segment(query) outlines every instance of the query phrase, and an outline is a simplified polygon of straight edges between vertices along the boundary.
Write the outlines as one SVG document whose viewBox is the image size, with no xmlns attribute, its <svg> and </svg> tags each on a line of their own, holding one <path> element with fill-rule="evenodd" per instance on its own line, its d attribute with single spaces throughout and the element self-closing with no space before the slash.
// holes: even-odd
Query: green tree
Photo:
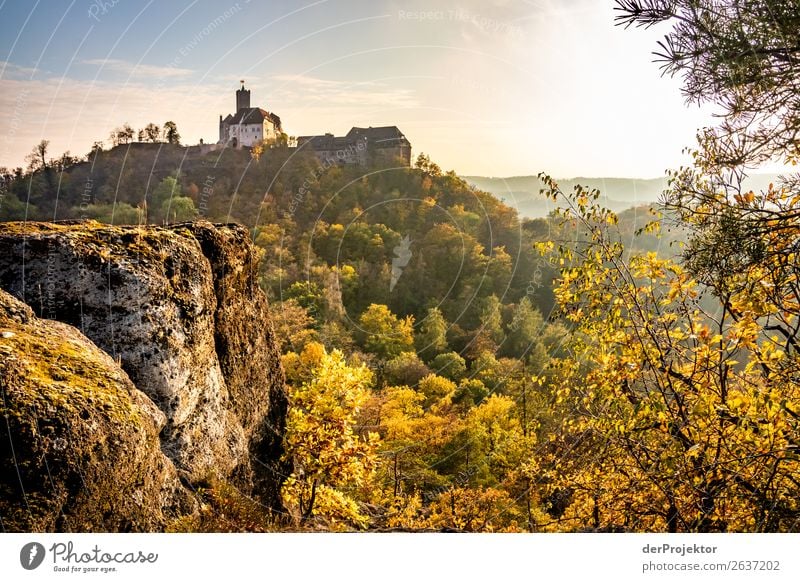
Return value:
<svg viewBox="0 0 800 582">
<path fill-rule="evenodd" d="M 466 373 L 466 362 L 457 352 L 447 352 L 438 355 L 429 363 L 435 374 L 442 376 L 456 382 L 462 379 Z"/>
<path fill-rule="evenodd" d="M 103 152 L 103 141 L 95 141 L 92 145 L 90 152 L 86 156 L 89 161 L 94 161 L 98 153 Z"/>
<path fill-rule="evenodd" d="M 417 351 L 428 360 L 447 350 L 448 346 L 446 335 L 448 328 L 447 322 L 438 307 L 434 307 L 427 310 L 425 318 L 420 322 L 419 329 L 416 335 L 415 340 Z"/>
<path fill-rule="evenodd" d="M 471 372 L 470 376 L 479 380 L 492 391 L 498 389 L 502 384 L 504 379 L 501 370 L 501 365 L 493 353 L 489 352 L 484 352 L 472 361 L 470 368 Z"/>
<path fill-rule="evenodd" d="M 163 129 L 163 133 L 165 141 L 170 144 L 180 144 L 181 137 L 178 131 L 177 126 L 173 121 L 167 121 L 164 125 Z"/>
<path fill-rule="evenodd" d="M 465 378 L 460 383 L 453 397 L 454 404 L 465 404 L 468 408 L 481 403 L 485 398 L 489 396 L 489 391 L 481 380 Z"/>
<path fill-rule="evenodd" d="M 316 282 L 305 280 L 292 283 L 282 294 L 283 300 L 295 300 L 316 322 L 317 327 L 324 319 L 324 304 L 325 306 L 324 293 Z"/>
<path fill-rule="evenodd" d="M 191 198 L 184 196 L 178 196 L 167 200 L 162 204 L 161 213 L 166 223 L 176 223 L 190 221 L 197 218 L 198 212 Z"/>
<path fill-rule="evenodd" d="M 141 213 L 139 209 L 125 203 L 120 203 L 116 204 L 111 204 L 89 205 L 83 212 L 86 218 L 92 218 L 100 222 L 110 224 L 135 225 L 140 223 L 141 217 Z"/>
<path fill-rule="evenodd" d="M 384 376 L 387 384 L 396 385 L 404 385 L 413 387 L 423 378 L 432 372 L 419 357 L 413 352 L 404 352 L 393 359 L 386 363 L 384 370 Z"/>
<path fill-rule="evenodd" d="M 426 154 L 420 153 L 417 158 L 414 167 L 426 174 L 437 177 L 442 175 L 441 169 L 438 165 L 431 161 L 430 157 Z"/>
<path fill-rule="evenodd" d="M 38 210 L 35 206 L 31 206 L 26 209 L 26 205 L 22 202 L 14 195 L 9 193 L 0 196 L 0 221 L 16 221 L 25 220 L 27 216 L 36 217 Z"/>
<path fill-rule="evenodd" d="M 158 223 L 168 219 L 166 213 L 170 208 L 171 200 L 183 197 L 183 193 L 180 185 L 176 177 L 172 176 L 168 176 L 162 179 L 153 191 L 146 199 L 146 206 L 149 211 L 148 220 L 152 223 Z"/>
<path fill-rule="evenodd" d="M 495 352 L 499 346 L 503 343 L 505 336 L 503 329 L 502 308 L 502 304 L 495 294 L 483 299 L 480 317 L 480 326 L 476 333 L 475 346 L 472 347 L 473 352 L 479 352 L 488 351 Z"/>
<path fill-rule="evenodd" d="M 43 170 L 47 169 L 47 154 L 50 144 L 49 140 L 41 140 L 25 158 L 28 163 L 28 167 L 29 171 L 34 172 L 38 170 Z"/>
<path fill-rule="evenodd" d="M 419 389 L 421 393 L 425 395 L 424 408 L 429 409 L 435 405 L 439 405 L 448 404 L 456 391 L 456 384 L 448 379 L 432 374 L 426 377 L 419 382 Z"/>
<path fill-rule="evenodd" d="M 157 124 L 150 122 L 142 130 L 144 138 L 148 141 L 154 143 L 158 142 L 161 134 L 161 130 Z"/>
<path fill-rule="evenodd" d="M 513 400 L 507 397 L 494 394 L 482 401 L 480 405 L 470 410 L 467 418 L 466 429 L 472 432 L 473 458 L 478 463 L 482 462 L 488 464 L 485 474 L 490 475 L 493 483 L 500 483 L 519 470 L 533 446 L 532 439 L 526 439 L 515 411 L 516 406 Z"/>
<path fill-rule="evenodd" d="M 128 144 L 133 141 L 134 131 L 132 127 L 126 122 L 120 127 L 115 128 L 111 133 L 110 136 L 112 143 L 115 146 Z"/>
<path fill-rule="evenodd" d="M 529 298 L 524 296 L 514 310 L 512 321 L 508 327 L 508 335 L 503 347 L 503 353 L 515 357 L 524 357 L 534 348 L 536 340 L 541 337 L 544 325 L 542 315 L 532 304 Z"/>
<path fill-rule="evenodd" d="M 359 320 L 361 343 L 365 350 L 384 359 L 391 359 L 406 351 L 413 351 L 413 320 L 411 316 L 401 319 L 391 312 L 386 305 L 371 304 L 361 316 Z"/>
</svg>

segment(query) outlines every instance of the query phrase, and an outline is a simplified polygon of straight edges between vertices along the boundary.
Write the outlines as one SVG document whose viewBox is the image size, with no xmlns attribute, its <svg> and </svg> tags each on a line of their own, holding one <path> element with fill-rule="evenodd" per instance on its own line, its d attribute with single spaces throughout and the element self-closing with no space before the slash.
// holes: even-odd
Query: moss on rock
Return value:
<svg viewBox="0 0 800 582">
<path fill-rule="evenodd" d="M 0 290 L 0 414 L 7 425 L 8 437 L 0 440 L 0 520 L 5 531 L 157 531 L 176 518 L 192 510 L 192 500 L 179 483 L 173 464 L 161 452 L 158 434 L 164 424 L 164 415 L 139 391 L 114 361 L 76 329 L 63 323 L 38 319 L 28 307 Z"/>
<path fill-rule="evenodd" d="M 257 282 L 257 257 L 247 229 L 237 225 L 213 225 L 204 221 L 165 227 L 110 226 L 93 221 L 71 221 L 55 223 L 0 223 L 0 287 L 28 304 L 39 317 L 71 324 L 119 363 L 135 386 L 151 400 L 164 415 L 158 422 L 161 448 L 185 482 L 196 483 L 210 475 L 231 481 L 247 495 L 254 494 L 260 503 L 278 508 L 281 482 L 289 469 L 281 459 L 286 407 L 283 372 L 269 316 L 267 301 Z M 71 402 L 83 398 L 121 423 L 133 418 L 109 395 L 94 394 L 98 379 L 79 362 L 80 350 L 65 340 L 55 344 L 48 341 L 42 348 L 42 370 L 31 361 L 26 363 L 48 406 L 70 411 Z M 28 335 L 17 339 L 27 349 L 36 350 L 36 340 Z M 135 407 L 129 414 L 141 414 Z"/>
</svg>

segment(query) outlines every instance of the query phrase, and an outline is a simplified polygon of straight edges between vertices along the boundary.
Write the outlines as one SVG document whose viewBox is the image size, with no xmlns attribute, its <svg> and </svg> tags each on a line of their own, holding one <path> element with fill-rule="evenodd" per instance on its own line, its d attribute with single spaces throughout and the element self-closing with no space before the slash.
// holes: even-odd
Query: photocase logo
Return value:
<svg viewBox="0 0 800 582">
<path fill-rule="evenodd" d="M 544 285 L 542 267 L 547 264 L 543 259 L 539 258 L 536 262 L 532 278 L 529 283 L 526 289 L 527 295 L 535 295 L 538 289 L 541 289 Z"/>
<path fill-rule="evenodd" d="M 395 257 L 392 261 L 392 266 L 390 286 L 390 292 L 391 292 L 402 274 L 403 270 L 408 264 L 412 256 L 412 253 L 410 249 L 411 240 L 407 234 L 401 239 L 400 244 L 393 249 Z"/>
<path fill-rule="evenodd" d="M 20 562 L 23 568 L 27 570 L 34 570 L 42 564 L 46 554 L 44 546 L 37 542 L 30 542 L 23 546 L 20 552 Z"/>
</svg>

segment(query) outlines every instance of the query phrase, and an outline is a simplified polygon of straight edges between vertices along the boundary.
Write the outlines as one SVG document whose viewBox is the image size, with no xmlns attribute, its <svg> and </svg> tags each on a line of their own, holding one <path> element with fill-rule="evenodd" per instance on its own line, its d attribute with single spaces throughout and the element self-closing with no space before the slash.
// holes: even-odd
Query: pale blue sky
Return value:
<svg viewBox="0 0 800 582">
<path fill-rule="evenodd" d="M 695 129 L 709 119 L 683 103 L 677 80 L 663 79 L 650 53 L 662 31 L 624 30 L 613 25 L 613 2 L 602 0 L 267 0 L 170 0 L 0 0 L 0 166 L 17 166 L 38 139 L 51 139 L 53 155 L 68 149 L 83 155 L 96 139 L 106 139 L 111 128 L 127 121 L 137 129 L 149 122 L 176 121 L 185 142 L 216 141 L 218 115 L 232 112 L 239 78 L 252 90 L 252 104 L 278 113 L 291 136 L 330 131 L 341 135 L 354 125 L 398 125 L 411 140 L 415 154 L 424 151 L 445 168 L 464 174 L 503 176 L 548 172 L 558 177 L 595 176 L 652 177 L 681 162 L 681 148 L 692 145 Z"/>
</svg>

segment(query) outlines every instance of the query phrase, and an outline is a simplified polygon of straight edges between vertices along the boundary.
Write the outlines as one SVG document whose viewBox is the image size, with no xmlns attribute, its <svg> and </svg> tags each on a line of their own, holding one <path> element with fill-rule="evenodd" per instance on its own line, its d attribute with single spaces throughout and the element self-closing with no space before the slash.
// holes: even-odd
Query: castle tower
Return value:
<svg viewBox="0 0 800 582">
<path fill-rule="evenodd" d="M 236 112 L 242 109 L 246 109 L 250 108 L 250 91 L 245 89 L 244 84 L 244 80 L 242 80 L 240 89 L 236 91 Z"/>
</svg>

